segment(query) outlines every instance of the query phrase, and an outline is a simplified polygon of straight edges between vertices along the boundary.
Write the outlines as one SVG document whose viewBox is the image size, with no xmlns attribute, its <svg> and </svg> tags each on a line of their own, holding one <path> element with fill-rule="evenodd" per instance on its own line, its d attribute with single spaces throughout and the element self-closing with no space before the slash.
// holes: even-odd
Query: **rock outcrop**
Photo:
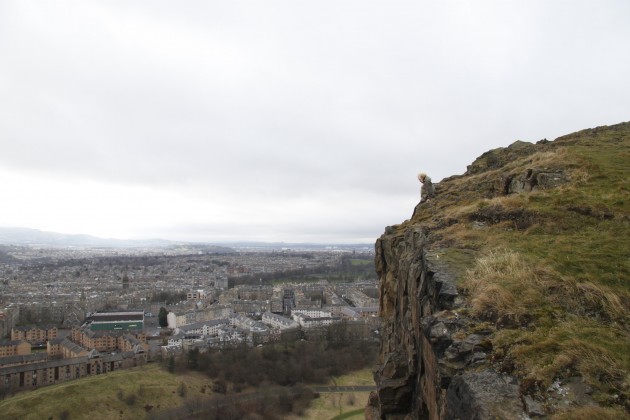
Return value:
<svg viewBox="0 0 630 420">
<path fill-rule="evenodd" d="M 590 218 L 596 221 L 626 220 L 621 200 L 611 201 L 621 213 L 615 213 L 603 202 L 575 203 L 568 199 L 558 199 L 545 208 L 528 206 L 529 200 L 541 200 L 554 189 L 560 197 L 565 186 L 583 185 L 589 175 L 582 168 L 582 161 L 567 153 L 566 147 L 599 148 L 602 141 L 612 144 L 626 142 L 630 131 L 630 122 L 613 126 L 586 130 L 551 141 L 541 140 L 535 144 L 520 142 L 485 153 L 471 164 L 464 175 L 447 178 L 436 185 L 437 197 L 416 207 L 410 220 L 388 227 L 376 242 L 375 264 L 380 281 L 381 349 L 374 373 L 377 389 L 370 397 L 366 411 L 366 419 L 509 419 L 544 417 L 563 405 L 588 406 L 588 396 L 567 401 L 565 394 L 555 396 L 552 388 L 535 393 L 526 378 L 517 378 L 508 360 L 496 360 L 492 335 L 500 328 L 520 329 L 526 326 L 514 320 L 499 317 L 485 324 L 472 317 L 469 303 L 458 289 L 459 281 L 475 262 L 477 249 L 483 248 L 483 237 L 476 235 L 477 243 L 469 246 L 461 239 L 492 228 L 502 232 L 528 233 L 524 240 L 535 240 L 532 232 L 556 232 L 558 228 L 549 221 L 561 217 L 571 220 L 577 216 Z M 620 146 L 603 159 L 622 159 L 628 153 Z M 563 387 L 582 381 L 564 378 Z M 539 195 L 528 197 L 507 197 L 531 193 Z M 627 192 L 622 184 L 615 191 Z M 459 228 L 460 236 L 452 233 Z"/>
<path fill-rule="evenodd" d="M 392 227 L 376 242 L 376 267 L 381 280 L 380 291 L 381 315 L 383 319 L 381 361 L 374 372 L 378 390 L 371 396 L 366 416 L 373 419 L 455 419 L 516 418 L 524 413 L 519 395 L 517 379 L 499 374 L 490 369 L 486 361 L 490 344 L 486 337 L 489 332 L 471 328 L 473 322 L 459 311 L 462 303 L 455 284 L 463 268 L 473 261 L 472 251 L 452 249 L 430 250 L 426 236 L 420 228 L 403 230 Z"/>
</svg>

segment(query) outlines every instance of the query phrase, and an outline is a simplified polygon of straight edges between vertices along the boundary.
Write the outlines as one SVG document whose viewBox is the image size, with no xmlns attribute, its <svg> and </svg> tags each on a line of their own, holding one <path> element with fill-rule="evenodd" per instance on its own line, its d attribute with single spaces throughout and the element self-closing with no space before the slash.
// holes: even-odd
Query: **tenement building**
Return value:
<svg viewBox="0 0 630 420">
<path fill-rule="evenodd" d="M 132 352 L 112 354 L 99 354 L 94 352 L 89 356 L 77 357 L 70 359 L 62 359 L 36 363 L 23 364 L 7 367 L 0 367 L 0 394 L 49 385 L 76 379 L 91 375 L 96 375 L 120 369 L 129 368 L 135 366 L 139 363 L 146 361 L 146 354 L 136 354 Z"/>
<path fill-rule="evenodd" d="M 148 346 L 146 343 L 146 335 L 141 331 L 95 331 L 85 328 L 77 328 L 73 329 L 71 335 L 72 341 L 86 349 L 94 349 L 100 352 L 129 351 L 134 349 L 148 351 Z"/>
<path fill-rule="evenodd" d="M 18 326 L 11 329 L 11 340 L 23 340 L 28 342 L 31 344 L 42 344 L 54 339 L 57 337 L 58 330 L 56 326 L 36 327 L 38 326 Z"/>
<path fill-rule="evenodd" d="M 0 357 L 5 357 L 10 356 L 31 354 L 31 346 L 28 342 L 21 340 L 0 340 Z"/>
</svg>

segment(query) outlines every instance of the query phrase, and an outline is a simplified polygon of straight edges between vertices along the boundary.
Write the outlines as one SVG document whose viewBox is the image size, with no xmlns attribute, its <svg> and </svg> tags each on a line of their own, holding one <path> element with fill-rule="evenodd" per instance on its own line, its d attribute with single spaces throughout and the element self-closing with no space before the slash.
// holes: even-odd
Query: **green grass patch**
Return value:
<svg viewBox="0 0 630 420">
<path fill-rule="evenodd" d="M 375 384 L 371 367 L 356 371 L 348 374 L 337 377 L 329 381 L 329 385 L 340 386 L 372 386 Z"/>
<path fill-rule="evenodd" d="M 182 376 L 170 374 L 153 363 L 141 367 L 88 377 L 17 394 L 0 402 L 0 412 L 3 418 L 36 419 L 58 419 L 66 416 L 71 419 L 133 419 L 144 418 L 150 412 L 179 406 L 183 401 L 179 391 L 185 383 L 187 397 L 210 394 L 210 380 L 199 374 L 189 374 Z"/>
<path fill-rule="evenodd" d="M 345 413 L 336 416 L 331 419 L 332 420 L 339 420 L 355 418 L 363 418 L 365 410 L 366 409 L 357 409 L 355 410 L 349 411 Z"/>
<path fill-rule="evenodd" d="M 88 377 L 17 394 L 0 402 L 0 418 L 36 419 L 59 418 L 80 419 L 136 419 L 150 417 L 151 414 L 185 405 L 187 399 L 212 397 L 211 382 L 205 375 L 195 372 L 189 372 L 185 374 L 171 374 L 156 364 L 149 364 L 141 367 Z M 325 394 L 313 401 L 305 415 L 298 418 L 313 419 L 331 418 L 340 413 L 355 411 L 366 406 L 369 392 Z M 340 386 L 365 385 L 373 385 L 370 369 L 362 369 L 336 378 L 335 382 Z"/>
<path fill-rule="evenodd" d="M 372 266 L 375 264 L 374 263 L 373 259 L 360 259 L 352 258 L 348 260 L 352 266 Z"/>
<path fill-rule="evenodd" d="M 630 400 L 630 239 L 630 124 L 584 131 L 557 140 L 543 151 L 506 161 L 498 167 L 463 177 L 456 177 L 440 186 L 438 198 L 411 221 L 429 228 L 434 248 L 471 248 L 477 252 L 461 284 L 471 306 L 470 311 L 479 321 L 497 328 L 493 340 L 496 360 L 503 360 L 503 369 L 531 380 L 543 389 L 558 378 L 580 375 L 595 390 L 594 396 L 599 402 L 613 406 L 609 412 L 617 412 L 615 406 Z M 563 174 L 568 182 L 551 189 L 505 195 L 497 188 L 506 177 L 525 173 L 529 167 Z M 454 266 L 462 265 L 455 259 Z"/>
</svg>

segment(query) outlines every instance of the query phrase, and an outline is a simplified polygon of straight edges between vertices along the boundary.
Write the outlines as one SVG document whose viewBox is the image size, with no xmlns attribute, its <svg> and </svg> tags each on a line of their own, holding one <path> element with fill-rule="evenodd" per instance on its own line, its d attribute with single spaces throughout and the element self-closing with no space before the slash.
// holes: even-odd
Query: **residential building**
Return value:
<svg viewBox="0 0 630 420">
<path fill-rule="evenodd" d="M 146 335 L 142 332 L 138 332 L 133 333 L 130 331 L 125 332 L 121 331 L 93 331 L 87 328 L 74 328 L 71 333 L 72 341 L 87 349 L 95 349 L 100 352 L 129 351 L 136 345 L 140 343 L 145 352 L 148 348 L 146 342 Z"/>
<path fill-rule="evenodd" d="M 203 290 L 194 290 L 196 291 L 188 292 L 187 295 L 187 300 L 190 301 L 195 301 L 204 300 L 208 297 L 207 296 L 206 292 Z"/>
<path fill-rule="evenodd" d="M 146 354 L 135 354 L 131 352 L 113 354 L 100 354 L 92 351 L 89 356 L 77 357 L 69 359 L 63 359 L 5 367 L 0 367 L 0 390 L 13 392 L 67 381 L 91 375 L 106 373 L 115 370 L 133 367 L 140 363 L 146 362 Z"/>
<path fill-rule="evenodd" d="M 199 322 L 182 326 L 175 329 L 175 334 L 181 333 L 188 334 L 197 334 L 203 337 L 213 336 L 217 336 L 222 326 L 230 325 L 230 319 L 228 318 L 221 319 L 206 321 Z"/>
<path fill-rule="evenodd" d="M 326 311 L 319 309 L 299 309 L 295 308 L 297 309 L 293 309 L 291 313 L 292 315 L 297 314 L 301 314 L 311 318 L 331 317 L 332 315 L 330 311 Z"/>
<path fill-rule="evenodd" d="M 271 326 L 282 330 L 292 328 L 297 328 L 300 326 L 299 323 L 292 319 L 279 315 L 269 312 L 267 312 L 262 315 L 262 322 Z"/>
<path fill-rule="evenodd" d="M 28 342 L 31 344 L 42 344 L 57 337 L 58 330 L 56 326 L 47 326 L 43 327 L 31 326 L 16 326 L 11 331 L 11 340 L 23 340 Z"/>
<path fill-rule="evenodd" d="M 332 316 L 324 317 L 310 317 L 307 315 L 301 313 L 297 313 L 292 315 L 293 319 L 300 324 L 300 326 L 306 329 L 311 328 L 328 326 L 336 322 L 342 321 L 340 317 L 330 317 Z"/>
<path fill-rule="evenodd" d="M 0 340 L 0 357 L 3 357 L 19 355 L 26 355 L 31 353 L 31 345 L 27 342 L 23 340 Z"/>
</svg>

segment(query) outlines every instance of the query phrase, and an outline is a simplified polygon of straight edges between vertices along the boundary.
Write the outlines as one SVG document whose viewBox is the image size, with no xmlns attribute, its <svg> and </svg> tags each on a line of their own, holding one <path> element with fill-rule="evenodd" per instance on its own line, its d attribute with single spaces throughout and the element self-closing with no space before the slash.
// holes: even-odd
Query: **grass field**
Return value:
<svg viewBox="0 0 630 420">
<path fill-rule="evenodd" d="M 320 394 L 320 397 L 312 402 L 310 407 L 302 417 L 289 417 L 289 419 L 327 420 L 332 419 L 364 419 L 364 408 L 366 407 L 369 395 L 369 392 L 356 392 L 352 393 L 327 393 Z M 374 385 L 371 369 L 367 368 L 353 373 L 335 378 L 328 383 L 328 385 L 344 386 L 357 385 Z"/>
<path fill-rule="evenodd" d="M 189 397 L 196 395 L 207 395 L 211 393 L 208 378 L 199 374 L 174 375 L 165 371 L 155 364 L 149 364 L 144 366 L 127 370 L 122 370 L 41 388 L 33 391 L 23 392 L 0 402 L 0 418 L 9 419 L 130 419 L 145 418 L 149 411 L 175 407 L 182 403 L 182 393 Z"/>
<path fill-rule="evenodd" d="M 0 419 L 93 419 L 138 419 L 145 418 L 152 412 L 181 406 L 186 398 L 198 396 L 203 398 L 211 395 L 211 382 L 204 375 L 193 372 L 189 372 L 183 375 L 172 374 L 162 369 L 156 364 L 150 364 L 133 369 L 122 370 L 20 393 L 0 402 Z M 348 419 L 363 418 L 363 408 L 367 404 L 368 393 L 364 392 L 351 393 L 325 394 L 313 401 L 303 419 L 331 419 L 339 415 L 348 415 Z M 336 378 L 329 385 L 374 385 L 370 369 L 365 369 L 354 373 Z"/>
</svg>

